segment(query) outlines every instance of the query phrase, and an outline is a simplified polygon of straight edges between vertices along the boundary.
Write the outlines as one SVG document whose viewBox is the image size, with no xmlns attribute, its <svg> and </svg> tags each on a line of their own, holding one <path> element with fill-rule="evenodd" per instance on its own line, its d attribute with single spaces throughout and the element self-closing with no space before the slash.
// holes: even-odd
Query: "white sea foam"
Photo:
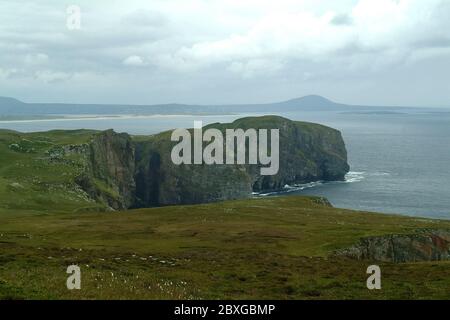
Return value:
<svg viewBox="0 0 450 320">
<path fill-rule="evenodd" d="M 385 172 L 375 172 L 370 174 L 372 176 L 389 176 L 392 174 Z"/>
<path fill-rule="evenodd" d="M 351 171 L 346 174 L 344 181 L 330 181 L 332 182 L 320 181 L 312 182 L 304 184 L 289 185 L 285 185 L 282 190 L 271 192 L 263 193 L 253 192 L 252 194 L 255 196 L 268 196 L 272 195 L 289 193 L 317 187 L 324 185 L 331 184 L 348 183 L 352 183 L 359 182 L 365 179 L 367 175 L 373 175 L 367 173 L 363 171 Z M 376 175 L 389 175 L 389 173 L 373 173 Z"/>
<path fill-rule="evenodd" d="M 366 172 L 362 171 L 361 172 L 355 171 L 351 171 L 347 173 L 345 177 L 345 182 L 348 183 L 359 182 L 363 180 L 365 178 Z"/>
<path fill-rule="evenodd" d="M 322 181 L 318 181 L 316 182 L 312 182 L 304 184 L 289 185 L 285 185 L 282 190 L 272 192 L 264 193 L 259 193 L 253 192 L 253 195 L 262 196 L 267 196 L 271 195 L 288 193 L 292 192 L 299 191 L 310 188 L 316 187 L 325 183 Z"/>
<path fill-rule="evenodd" d="M 363 180 L 368 177 L 379 177 L 390 176 L 391 174 L 387 172 L 373 172 L 355 171 L 350 171 L 345 177 L 345 182 L 348 183 L 359 182 Z"/>
</svg>

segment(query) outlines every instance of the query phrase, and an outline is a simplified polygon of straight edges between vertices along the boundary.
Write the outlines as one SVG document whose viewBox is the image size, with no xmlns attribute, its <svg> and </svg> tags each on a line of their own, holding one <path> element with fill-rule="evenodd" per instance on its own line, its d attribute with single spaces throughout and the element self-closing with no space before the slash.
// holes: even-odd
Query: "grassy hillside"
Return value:
<svg viewBox="0 0 450 320">
<path fill-rule="evenodd" d="M 74 182 L 74 178 L 83 169 L 84 161 L 80 155 L 75 153 L 65 154 L 63 148 L 72 145 L 81 145 L 88 142 L 94 131 L 84 130 L 62 131 L 56 130 L 43 133 L 22 133 L 6 130 L 0 130 L 0 209 L 18 209 L 37 210 L 41 212 L 54 210 L 61 211 L 71 211 L 88 206 L 96 206 L 86 196 Z"/>
<path fill-rule="evenodd" d="M 399 233 L 412 233 L 419 229 L 428 228 L 450 229 L 450 222 L 351 211 L 329 207 L 318 198 L 296 197 L 273 197 L 191 206 L 179 206 L 111 212 L 105 212 L 105 205 L 94 202 L 73 180 L 84 169 L 87 161 L 82 149 L 90 140 L 94 131 L 80 130 L 24 134 L 0 129 L 0 299 L 28 299 L 32 298 L 59 299 L 135 298 L 142 299 L 196 299 L 243 298 L 308 299 L 366 298 L 371 299 L 394 298 L 409 299 L 450 298 L 450 262 L 382 264 L 382 290 L 374 292 L 366 289 L 366 269 L 371 261 L 357 261 L 331 256 L 332 251 L 356 243 L 361 237 Z M 66 290 L 66 267 L 72 264 L 80 265 L 82 272 L 82 288 L 79 292 Z"/>
<path fill-rule="evenodd" d="M 399 264 L 381 263 L 383 290 L 370 292 L 365 285 L 367 277 L 365 273 L 370 261 L 356 261 L 328 256 L 335 249 L 348 246 L 364 236 L 397 233 L 410 233 L 420 228 L 450 228 L 450 222 L 357 212 L 333 208 L 322 204 L 317 198 L 289 196 L 226 202 L 206 205 L 165 207 L 110 213 L 38 213 L 26 210 L 0 210 L 0 298 L 90 299 L 99 298 L 175 299 L 262 298 L 291 299 L 377 299 L 388 298 L 411 299 L 449 298 L 450 276 L 450 262 L 439 262 Z M 82 271 L 82 289 L 78 291 L 67 291 L 65 269 L 71 264 L 78 264 Z"/>
</svg>

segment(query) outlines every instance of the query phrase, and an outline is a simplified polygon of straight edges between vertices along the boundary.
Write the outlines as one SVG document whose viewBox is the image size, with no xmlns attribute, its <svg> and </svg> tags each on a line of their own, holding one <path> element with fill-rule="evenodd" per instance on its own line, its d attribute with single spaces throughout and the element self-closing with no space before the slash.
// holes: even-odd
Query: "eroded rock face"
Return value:
<svg viewBox="0 0 450 320">
<path fill-rule="evenodd" d="M 193 204 L 244 198 L 250 197 L 252 191 L 250 178 L 243 167 L 226 165 L 216 165 L 212 166 L 206 165 L 183 165 L 177 166 L 173 164 L 170 158 L 170 153 L 155 151 L 148 157 L 140 158 L 140 154 L 138 150 L 138 159 L 141 160 L 137 166 L 136 177 L 137 192 L 136 203 L 136 207 L 144 207 L 181 204 Z M 137 150 L 150 146 L 137 145 Z"/>
<path fill-rule="evenodd" d="M 280 161 L 278 174 L 271 176 L 264 176 L 260 174 L 260 165 L 174 165 L 171 160 L 171 149 L 176 143 L 170 141 L 170 132 L 162 133 L 136 143 L 136 156 L 137 164 L 136 168 L 137 196 L 140 206 L 179 204 L 189 204 L 250 197 L 253 192 L 264 192 L 281 190 L 286 185 L 291 185 L 319 181 L 343 180 L 349 170 L 345 145 L 339 131 L 317 124 L 292 121 L 285 118 L 273 116 L 243 118 L 227 124 L 211 124 L 203 129 L 218 128 L 225 136 L 226 129 L 279 129 L 279 145 Z"/>
<path fill-rule="evenodd" d="M 135 168 L 135 152 L 133 144 L 129 135 L 125 133 L 118 134 L 111 130 L 107 130 L 94 135 L 89 145 L 87 154 L 88 164 L 85 172 L 77 179 L 82 188 L 94 199 L 105 203 L 113 209 L 126 209 L 132 207 L 135 201 L 135 195 L 136 187 L 134 178 Z"/>
<path fill-rule="evenodd" d="M 363 260 L 369 260 L 385 262 L 393 262 L 397 263 L 404 262 L 433 261 L 450 260 L 450 230 L 423 230 L 415 234 L 407 235 L 389 235 L 385 236 L 364 238 L 357 244 L 348 248 L 338 250 L 335 254 L 339 256 L 343 256 L 354 259 Z"/>
<path fill-rule="evenodd" d="M 151 136 L 132 139 L 128 134 L 118 134 L 111 130 L 96 134 L 89 145 L 87 170 L 77 178 L 78 184 L 93 198 L 103 202 L 115 209 L 183 204 L 193 204 L 250 197 L 255 192 L 277 191 L 288 185 L 320 181 L 342 180 L 349 169 L 345 146 L 339 131 L 316 124 L 292 121 L 281 117 L 272 116 L 242 118 L 230 124 L 213 124 L 203 129 L 216 128 L 225 133 L 225 129 L 279 129 L 280 162 L 278 174 L 271 176 L 261 176 L 259 165 L 174 165 L 171 159 L 171 151 L 176 142 L 171 141 L 171 131 L 165 132 Z"/>
<path fill-rule="evenodd" d="M 276 116 L 264 116 L 239 119 L 230 124 L 223 125 L 223 127 L 232 129 L 241 128 L 245 130 L 252 128 L 261 129 L 279 129 L 280 162 L 278 174 L 271 176 L 261 176 L 259 166 L 246 166 L 247 173 L 251 176 L 253 192 L 267 192 L 280 190 L 286 185 L 302 184 L 317 181 L 339 181 L 344 180 L 346 174 L 349 170 L 345 145 L 340 132 L 334 129 L 317 124 L 295 121 Z"/>
</svg>

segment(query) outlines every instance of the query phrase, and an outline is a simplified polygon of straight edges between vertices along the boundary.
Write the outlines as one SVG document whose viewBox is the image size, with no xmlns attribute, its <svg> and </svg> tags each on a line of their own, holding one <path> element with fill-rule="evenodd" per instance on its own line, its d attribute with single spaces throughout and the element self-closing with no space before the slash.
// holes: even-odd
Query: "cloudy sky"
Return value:
<svg viewBox="0 0 450 320">
<path fill-rule="evenodd" d="M 450 0 L 226 0 L 134 0 L 120 1 L 46 0 L 34 1 L 0 0 L 0 96 L 11 96 L 30 102 L 125 103 L 147 104 L 176 102 L 205 104 L 250 103 L 279 101 L 311 94 L 319 94 L 339 102 L 376 105 L 450 105 Z M 71 4 L 81 8 L 81 28 L 73 30 L 72 16 L 66 11 Z"/>
</svg>

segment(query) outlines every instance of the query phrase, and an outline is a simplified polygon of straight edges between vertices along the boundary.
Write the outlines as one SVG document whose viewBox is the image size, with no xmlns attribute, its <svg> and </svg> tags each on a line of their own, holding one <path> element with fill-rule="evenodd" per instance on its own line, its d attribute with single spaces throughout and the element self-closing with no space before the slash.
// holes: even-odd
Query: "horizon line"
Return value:
<svg viewBox="0 0 450 320">
<path fill-rule="evenodd" d="M 309 98 L 313 98 L 322 99 L 324 102 L 337 105 L 355 107 L 391 108 L 450 108 L 450 105 L 431 105 L 427 106 L 419 105 L 387 105 L 365 104 L 358 104 L 337 102 L 322 95 L 316 94 L 309 94 L 300 97 L 296 97 L 284 100 L 256 103 L 242 103 L 216 104 L 212 103 L 208 104 L 202 103 L 198 104 L 174 102 L 146 104 L 118 103 L 87 103 L 65 102 L 27 102 L 18 98 L 0 95 L 0 99 L 11 99 L 23 104 L 32 105 L 71 105 L 90 106 L 88 105 L 97 106 L 131 106 L 144 107 L 167 106 L 208 107 L 222 107 L 245 106 L 258 106 L 279 104 L 286 103 Z"/>
</svg>

